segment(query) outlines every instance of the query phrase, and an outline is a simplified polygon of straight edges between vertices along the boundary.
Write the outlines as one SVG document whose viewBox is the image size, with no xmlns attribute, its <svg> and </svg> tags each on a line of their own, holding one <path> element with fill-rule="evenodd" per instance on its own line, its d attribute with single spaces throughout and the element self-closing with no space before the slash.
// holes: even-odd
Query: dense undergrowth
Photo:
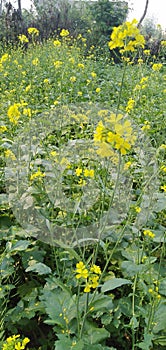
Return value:
<svg viewBox="0 0 166 350">
<path fill-rule="evenodd" d="M 2 53 L 0 61 L 0 107 L 1 157 L 0 202 L 1 206 L 0 253 L 0 333 L 2 349 L 61 350 L 77 349 L 81 350 L 164 349 L 166 342 L 166 315 L 165 235 L 166 147 L 165 143 L 166 95 L 166 68 L 144 49 L 140 39 L 140 52 L 131 43 L 129 50 L 112 36 L 112 41 L 123 50 L 121 61 L 118 65 L 108 55 L 99 55 L 93 46 L 87 54 L 86 41 L 80 34 L 77 39 L 72 39 L 65 29 L 58 38 L 49 40 L 41 45 L 37 43 L 37 32 L 31 30 L 32 42 L 26 51 L 21 45 L 27 38 L 21 37 L 19 49 L 9 48 Z"/>
</svg>

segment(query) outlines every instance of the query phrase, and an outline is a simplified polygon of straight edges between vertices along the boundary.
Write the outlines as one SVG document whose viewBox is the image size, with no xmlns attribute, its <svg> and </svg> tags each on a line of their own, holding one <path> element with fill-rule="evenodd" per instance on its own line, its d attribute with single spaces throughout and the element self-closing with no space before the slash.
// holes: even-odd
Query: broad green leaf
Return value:
<svg viewBox="0 0 166 350">
<path fill-rule="evenodd" d="M 17 242 L 10 248 L 10 252 L 18 251 L 22 251 L 26 250 L 29 245 L 31 244 L 30 241 L 26 240 L 20 240 Z"/>
<path fill-rule="evenodd" d="M 84 336 L 84 338 L 86 342 L 87 344 L 88 342 L 88 348 L 89 350 L 89 345 L 92 344 L 98 344 L 105 339 L 109 337 L 110 333 L 104 328 L 89 327 L 88 332 L 87 330 L 87 334 L 88 335 Z"/>
<path fill-rule="evenodd" d="M 152 343 L 153 335 L 151 334 L 145 334 L 144 336 L 144 340 L 138 344 L 137 343 L 137 347 L 138 347 L 143 350 L 150 350 L 153 344 Z"/>
<path fill-rule="evenodd" d="M 166 330 L 166 301 L 162 301 L 164 302 L 161 302 L 159 306 L 154 315 L 154 320 L 155 324 L 153 330 L 154 333 L 157 333 L 163 330 Z"/>
<path fill-rule="evenodd" d="M 124 261 L 123 263 L 122 261 L 121 268 L 125 275 L 130 276 L 128 277 L 132 277 L 134 276 L 138 273 L 143 271 L 144 268 L 145 270 L 145 266 L 140 264 L 140 265 L 135 264 L 134 262 L 128 261 Z"/>
<path fill-rule="evenodd" d="M 111 279 L 106 281 L 103 285 L 101 289 L 101 290 L 103 293 L 114 289 L 126 284 L 131 284 L 133 283 L 129 280 L 121 278 L 113 278 Z"/>
<path fill-rule="evenodd" d="M 40 298 L 43 303 L 44 306 L 47 314 L 52 321 L 54 321 L 55 326 L 56 324 L 60 325 L 64 328 L 66 324 L 63 316 L 64 314 L 64 309 L 65 311 L 65 316 L 68 320 L 69 323 L 73 318 L 76 318 L 77 314 L 77 312 L 75 296 L 71 297 L 71 295 L 68 291 L 64 291 L 59 288 L 57 288 L 51 291 L 47 291 L 44 287 L 43 294 Z"/>
<path fill-rule="evenodd" d="M 25 271 L 27 272 L 34 271 L 32 272 L 36 272 L 40 275 L 47 274 L 51 273 L 51 271 L 50 267 L 49 267 L 46 265 L 40 262 L 39 263 L 35 263 L 27 268 Z"/>
<path fill-rule="evenodd" d="M 55 343 L 55 350 L 73 350 L 71 349 L 78 350 L 83 350 L 84 346 L 84 344 L 82 340 L 77 340 L 79 341 L 72 339 L 68 338 L 66 335 L 62 334 L 63 335 L 59 334 L 57 335 L 59 339 L 59 341 L 58 339 Z"/>
</svg>

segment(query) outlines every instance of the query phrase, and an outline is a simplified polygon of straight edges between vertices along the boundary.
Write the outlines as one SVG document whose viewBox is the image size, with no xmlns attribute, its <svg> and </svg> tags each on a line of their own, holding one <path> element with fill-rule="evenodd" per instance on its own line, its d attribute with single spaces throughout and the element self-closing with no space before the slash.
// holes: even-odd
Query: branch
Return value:
<svg viewBox="0 0 166 350">
<path fill-rule="evenodd" d="M 146 0 L 145 8 L 142 16 L 137 26 L 139 29 L 140 27 L 140 26 L 144 19 L 146 15 L 149 3 L 149 0 Z"/>
</svg>

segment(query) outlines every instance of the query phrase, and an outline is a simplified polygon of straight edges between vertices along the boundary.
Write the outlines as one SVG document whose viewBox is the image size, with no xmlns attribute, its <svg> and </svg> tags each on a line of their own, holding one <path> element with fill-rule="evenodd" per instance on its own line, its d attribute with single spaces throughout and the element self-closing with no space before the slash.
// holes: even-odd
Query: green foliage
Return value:
<svg viewBox="0 0 166 350">
<path fill-rule="evenodd" d="M 1 121 L 0 126 L 1 134 L 0 145 L 2 157 L 0 207 L 1 212 L 0 243 L 0 325 L 1 347 L 7 337 L 19 334 L 30 339 L 28 346 L 30 350 L 68 350 L 72 349 L 87 350 L 149 349 L 162 350 L 166 345 L 165 320 L 166 307 L 165 236 L 165 134 L 163 121 L 165 113 L 165 67 L 147 55 L 136 58 L 123 57 L 120 65 L 115 65 L 106 57 L 101 55 L 96 62 L 92 51 L 87 50 L 85 37 L 81 36 L 75 41 L 68 35 L 63 37 L 56 37 L 41 45 L 33 42 L 25 53 L 21 44 L 18 49 L 9 48 L 2 53 L 0 69 L 1 89 L 0 109 Z M 100 121 L 106 126 L 110 117 L 115 119 L 116 113 L 119 117 L 127 114 L 125 121 L 131 121 L 132 131 L 138 135 L 136 142 L 126 154 L 122 154 L 113 146 L 114 156 L 118 154 L 118 162 L 109 157 L 101 158 L 93 139 Z M 121 119 L 116 122 L 116 127 L 123 133 Z M 89 169 L 94 170 L 90 176 L 84 176 Z M 12 105 L 16 114 L 8 113 Z M 79 181 L 86 181 L 81 187 Z M 85 49 L 88 54 L 84 57 Z"/>
</svg>

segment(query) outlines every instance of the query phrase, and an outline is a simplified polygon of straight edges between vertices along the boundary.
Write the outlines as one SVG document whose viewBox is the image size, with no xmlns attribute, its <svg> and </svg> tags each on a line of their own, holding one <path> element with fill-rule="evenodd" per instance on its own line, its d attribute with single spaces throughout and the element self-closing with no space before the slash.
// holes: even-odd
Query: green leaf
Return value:
<svg viewBox="0 0 166 350">
<path fill-rule="evenodd" d="M 64 315 L 68 321 L 69 322 L 77 316 L 77 312 L 75 296 L 71 297 L 70 293 L 66 291 L 62 291 L 59 287 L 51 291 L 47 291 L 44 287 L 43 294 L 40 298 L 42 301 L 45 308 L 47 314 L 51 320 L 53 325 L 60 325 L 63 329 L 67 326 L 64 319 Z M 64 314 L 64 310 L 65 310 L 65 314 Z"/>
<path fill-rule="evenodd" d="M 94 307 L 94 311 L 98 311 L 103 310 L 103 309 L 108 311 L 113 310 L 114 306 L 112 300 L 109 296 L 105 295 L 97 295 L 95 300 L 91 303 L 91 307 Z"/>
<path fill-rule="evenodd" d="M 111 279 L 106 281 L 103 285 L 101 289 L 101 290 L 103 293 L 114 289 L 123 285 L 127 284 L 131 284 L 133 283 L 129 280 L 121 278 L 113 278 Z"/>
<path fill-rule="evenodd" d="M 161 331 L 166 329 L 166 301 L 162 301 L 159 306 L 154 315 L 155 324 L 153 330 L 154 333 L 157 333 Z"/>
<path fill-rule="evenodd" d="M 121 265 L 121 268 L 122 270 L 125 274 L 126 275 L 130 277 L 132 277 L 136 275 L 138 273 L 143 271 L 144 268 L 145 270 L 145 266 L 140 264 L 140 265 L 135 264 L 134 262 L 128 261 L 123 261 Z"/>
<path fill-rule="evenodd" d="M 146 350 L 150 350 L 153 344 L 152 343 L 153 335 L 151 334 L 146 334 L 145 333 L 143 342 L 141 342 L 138 344 L 136 345 L 141 349 Z"/>
<path fill-rule="evenodd" d="M 46 274 L 50 274 L 51 272 L 50 266 L 49 268 L 47 265 L 46 265 L 40 262 L 39 263 L 35 263 L 27 268 L 25 271 L 27 272 L 34 271 L 32 272 L 36 272 L 40 275 Z"/>
<path fill-rule="evenodd" d="M 166 296 L 166 278 L 164 279 L 160 282 L 159 289 L 159 293 L 162 295 Z"/>
<path fill-rule="evenodd" d="M 87 345 L 88 343 L 88 350 L 89 348 L 89 344 L 98 344 L 105 339 L 109 337 L 110 333 L 104 328 L 98 328 L 94 326 L 93 325 L 93 324 L 88 321 L 86 322 L 85 323 L 85 327 L 84 336 L 83 338 L 86 343 Z"/>
<path fill-rule="evenodd" d="M 83 350 L 84 346 L 84 344 L 82 340 L 77 341 L 73 339 L 68 338 L 66 335 L 62 334 L 57 334 L 57 335 L 59 339 L 55 343 L 55 350 L 73 350 L 71 349 L 76 350 Z"/>
<path fill-rule="evenodd" d="M 10 249 L 10 252 L 19 251 L 25 251 L 27 248 L 31 243 L 27 240 L 19 240 L 18 242 L 13 245 Z"/>
</svg>

